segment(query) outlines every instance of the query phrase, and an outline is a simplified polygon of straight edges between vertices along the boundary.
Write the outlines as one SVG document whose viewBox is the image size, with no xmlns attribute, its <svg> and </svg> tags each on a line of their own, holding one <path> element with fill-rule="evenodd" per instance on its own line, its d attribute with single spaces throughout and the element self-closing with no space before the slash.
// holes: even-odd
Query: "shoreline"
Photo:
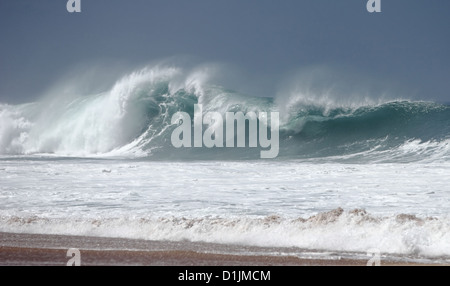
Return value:
<svg viewBox="0 0 450 286">
<path fill-rule="evenodd" d="M 361 259 L 337 256 L 332 258 L 327 258 L 319 252 L 315 253 L 310 251 L 291 248 L 276 248 L 229 245 L 184 241 L 180 242 L 135 240 L 134 239 L 76 236 L 32 234 L 0 233 L 0 266 L 65 266 L 72 256 L 67 256 L 68 249 L 75 248 L 80 250 L 80 266 L 366 266 L 368 259 Z M 384 262 L 382 258 L 381 266 L 406 266 L 445 265 L 441 263 L 423 263 L 389 259 Z M 302 252 L 310 257 L 302 257 Z"/>
</svg>

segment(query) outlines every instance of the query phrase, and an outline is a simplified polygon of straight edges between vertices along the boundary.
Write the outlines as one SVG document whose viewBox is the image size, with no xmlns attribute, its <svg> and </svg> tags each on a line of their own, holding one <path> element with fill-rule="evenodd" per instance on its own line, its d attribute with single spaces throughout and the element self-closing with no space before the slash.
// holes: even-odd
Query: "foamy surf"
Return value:
<svg viewBox="0 0 450 286">
<path fill-rule="evenodd" d="M 137 239 L 157 241 L 188 241 L 249 246 L 287 248 L 294 247 L 313 252 L 350 253 L 366 253 L 374 248 L 387 257 L 405 257 L 417 259 L 436 259 L 450 261 L 450 220 L 427 217 L 422 218 L 406 214 L 391 216 L 374 216 L 361 209 L 346 211 L 340 208 L 320 214 L 307 218 L 288 219 L 278 216 L 273 216 L 256 218 L 248 217 L 225 218 L 221 217 L 190 218 L 180 217 L 128 217 L 101 219 L 64 219 L 46 218 L 34 216 L 24 217 L 1 217 L 1 232 L 68 235 Z"/>
<path fill-rule="evenodd" d="M 73 235 L 84 236 L 117 237 L 133 239 L 203 242 L 268 247 L 294 247 L 306 250 L 336 253 L 353 252 L 364 253 L 370 249 L 378 249 L 387 256 L 406 256 L 412 259 L 449 259 L 449 233 L 447 163 L 346 164 L 293 161 L 247 161 L 159 162 L 120 160 L 59 158 L 23 159 L 0 160 L 0 195 L 2 203 L 0 213 L 0 232 Z"/>
</svg>

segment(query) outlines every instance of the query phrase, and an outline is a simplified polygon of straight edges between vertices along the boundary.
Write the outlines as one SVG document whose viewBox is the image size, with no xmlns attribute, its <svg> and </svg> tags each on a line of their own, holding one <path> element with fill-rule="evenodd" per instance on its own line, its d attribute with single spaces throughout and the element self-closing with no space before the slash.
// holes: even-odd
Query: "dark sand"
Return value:
<svg viewBox="0 0 450 286">
<path fill-rule="evenodd" d="M 266 248 L 204 243 L 133 240 L 129 239 L 50 235 L 0 233 L 0 265 L 25 265 L 30 266 L 44 265 L 65 266 L 71 257 L 67 257 L 67 249 L 76 248 L 80 250 L 81 266 L 130 266 L 134 265 L 145 266 L 348 266 L 366 266 L 367 258 L 355 259 L 336 256 L 331 259 L 322 258 L 320 251 L 311 258 L 305 258 L 301 249 L 289 248 Z M 382 261 L 380 265 L 426 265 L 396 260 Z"/>
</svg>

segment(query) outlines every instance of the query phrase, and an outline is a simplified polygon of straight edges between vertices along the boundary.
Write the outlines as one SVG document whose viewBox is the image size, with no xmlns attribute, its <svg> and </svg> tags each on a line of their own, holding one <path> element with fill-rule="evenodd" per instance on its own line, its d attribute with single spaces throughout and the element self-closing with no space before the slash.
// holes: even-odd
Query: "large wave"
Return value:
<svg viewBox="0 0 450 286">
<path fill-rule="evenodd" d="M 223 114 L 227 112 L 258 112 L 280 111 L 280 150 L 278 159 L 294 158 L 356 161 L 387 161 L 448 160 L 450 156 L 450 107 L 443 104 L 402 100 L 389 100 L 375 103 L 365 101 L 359 104 L 341 104 L 328 100 L 316 100 L 311 96 L 305 100 L 305 96 L 297 94 L 284 101 L 266 97 L 247 96 L 208 82 L 208 72 L 198 70 L 186 74 L 181 68 L 165 67 L 153 67 L 134 72 L 118 80 L 110 90 L 99 94 L 70 97 L 56 96 L 51 99 L 23 105 L 0 105 L 0 154 L 8 156 L 15 155 L 48 155 L 76 157 L 115 156 L 131 158 L 177 159 L 258 159 L 260 150 L 256 148 L 173 148 L 170 139 L 175 126 L 171 122 L 172 115 L 180 110 L 194 116 L 194 104 L 203 104 L 203 112 L 214 111 Z"/>
</svg>

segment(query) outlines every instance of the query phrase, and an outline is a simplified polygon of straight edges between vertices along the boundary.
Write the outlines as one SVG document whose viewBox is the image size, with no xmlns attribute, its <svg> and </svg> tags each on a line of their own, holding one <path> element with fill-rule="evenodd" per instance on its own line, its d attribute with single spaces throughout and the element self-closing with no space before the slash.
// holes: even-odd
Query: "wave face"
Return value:
<svg viewBox="0 0 450 286">
<path fill-rule="evenodd" d="M 109 91 L 99 94 L 69 98 L 65 97 L 17 106 L 0 105 L 0 154 L 4 156 L 19 155 L 47 155 L 77 157 L 111 156 L 115 157 L 165 159 L 169 160 L 192 159 L 206 160 L 211 159 L 260 159 L 260 148 L 174 148 L 171 143 L 171 135 L 176 126 L 171 124 L 172 116 L 180 110 L 194 117 L 194 104 L 202 104 L 204 112 L 215 111 L 223 115 L 227 112 L 261 112 L 280 111 L 280 150 L 278 159 L 322 159 L 343 161 L 398 162 L 423 161 L 448 161 L 450 157 L 450 106 L 428 102 L 398 101 L 352 106 L 300 100 L 283 103 L 271 98 L 245 96 L 208 82 L 206 73 L 199 71 L 185 75 L 179 68 L 147 68 L 119 79 Z"/>
</svg>

